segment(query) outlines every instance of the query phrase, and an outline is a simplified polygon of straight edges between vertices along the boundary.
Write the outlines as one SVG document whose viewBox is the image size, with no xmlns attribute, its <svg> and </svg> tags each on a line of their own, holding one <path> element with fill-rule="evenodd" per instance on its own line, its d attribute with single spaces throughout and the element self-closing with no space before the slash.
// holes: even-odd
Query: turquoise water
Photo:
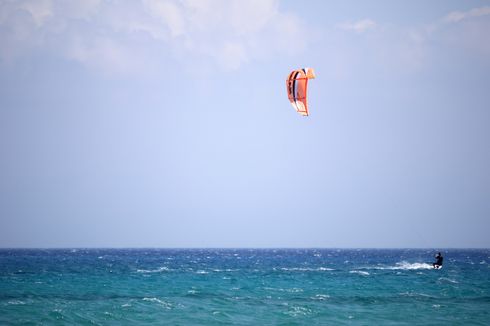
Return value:
<svg viewBox="0 0 490 326">
<path fill-rule="evenodd" d="M 460 250 L 452 249 L 443 251 L 445 263 L 441 270 L 433 270 L 429 262 L 433 261 L 434 251 L 415 249 L 396 250 L 270 249 L 118 249 L 16 250 L 2 249 L 0 253 L 0 324 L 85 324 L 118 325 L 123 324 L 216 325 L 225 324 L 248 325 L 354 325 L 402 324 L 490 325 L 490 250 Z"/>
</svg>

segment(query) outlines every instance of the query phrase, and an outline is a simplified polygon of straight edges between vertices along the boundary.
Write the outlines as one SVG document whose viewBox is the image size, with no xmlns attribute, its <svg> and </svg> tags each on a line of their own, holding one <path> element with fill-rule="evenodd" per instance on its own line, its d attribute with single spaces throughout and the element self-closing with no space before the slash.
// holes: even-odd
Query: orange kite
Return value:
<svg viewBox="0 0 490 326">
<path fill-rule="evenodd" d="M 304 69 L 293 70 L 288 76 L 286 82 L 288 97 L 290 102 L 297 112 L 304 116 L 308 116 L 307 91 L 308 79 L 315 79 L 315 74 L 313 68 L 302 68 Z"/>
</svg>

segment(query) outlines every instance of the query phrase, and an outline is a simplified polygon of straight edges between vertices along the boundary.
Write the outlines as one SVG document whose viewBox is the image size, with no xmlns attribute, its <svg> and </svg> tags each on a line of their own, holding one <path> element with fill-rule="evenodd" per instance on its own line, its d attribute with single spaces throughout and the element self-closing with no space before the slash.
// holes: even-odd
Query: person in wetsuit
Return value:
<svg viewBox="0 0 490 326">
<path fill-rule="evenodd" d="M 443 257 L 440 252 L 434 257 L 436 258 L 436 262 L 433 263 L 433 267 L 436 268 L 440 268 L 438 267 L 442 266 L 443 262 Z"/>
</svg>

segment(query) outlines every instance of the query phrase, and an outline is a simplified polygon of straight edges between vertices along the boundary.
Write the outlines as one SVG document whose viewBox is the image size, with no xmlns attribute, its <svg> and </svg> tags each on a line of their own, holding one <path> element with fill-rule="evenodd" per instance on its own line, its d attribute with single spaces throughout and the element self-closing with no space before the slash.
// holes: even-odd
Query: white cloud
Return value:
<svg viewBox="0 0 490 326">
<path fill-rule="evenodd" d="M 165 51 L 165 55 L 174 54 L 174 60 L 179 60 L 183 65 L 196 59 L 203 64 L 209 64 L 230 70 L 238 69 L 245 63 L 279 53 L 288 53 L 289 44 L 285 40 L 292 35 L 305 35 L 301 21 L 293 15 L 279 11 L 278 0 L 145 0 L 122 2 L 103 0 L 66 1 L 61 0 L 16 0 L 0 3 L 0 36 L 2 43 L 0 51 L 0 59 L 15 58 L 19 54 L 29 55 L 34 49 L 68 58 L 89 66 L 102 67 L 106 70 L 127 71 L 142 69 L 145 63 L 150 71 L 162 55 L 154 51 Z M 306 43 L 303 37 L 296 45 L 296 52 L 304 50 Z M 135 64 L 132 60 L 140 62 Z"/>
<path fill-rule="evenodd" d="M 252 0 L 246 1 L 235 1 L 231 3 L 230 13 L 228 19 L 230 20 L 230 24 L 238 35 L 246 35 L 259 32 L 265 28 L 268 23 L 272 22 L 280 16 L 278 10 L 278 5 L 276 1 Z"/>
<path fill-rule="evenodd" d="M 20 1 L 19 8 L 23 9 L 29 12 L 37 26 L 41 26 L 53 15 L 52 6 L 52 2 L 49 0 L 40 0 L 36 1 Z"/>
<path fill-rule="evenodd" d="M 461 11 L 455 11 L 450 13 L 444 17 L 443 21 L 452 23 L 456 23 L 461 21 L 467 19 L 483 16 L 490 15 L 490 7 L 483 7 L 479 8 L 475 8 L 468 11 L 463 12 Z"/>
<path fill-rule="evenodd" d="M 185 33 L 185 23 L 182 11 L 178 4 L 174 1 L 144 0 L 143 3 L 148 12 L 155 17 L 161 21 L 161 23 L 167 26 L 169 30 L 172 37 L 176 37 Z"/>
<path fill-rule="evenodd" d="M 490 66 L 490 44 L 488 40 L 490 33 L 490 7 L 483 7 L 462 11 L 455 11 L 427 23 L 407 25 L 399 25 L 366 19 L 341 23 L 336 25 L 324 34 L 324 38 L 332 45 L 331 50 L 326 55 L 339 79 L 352 78 L 368 75 L 373 75 L 416 74 L 440 65 L 466 64 L 461 60 L 478 60 L 486 65 Z M 354 38 L 351 34 L 356 34 Z"/>
<path fill-rule="evenodd" d="M 247 61 L 246 51 L 242 44 L 238 43 L 234 43 L 230 42 L 230 43 L 225 44 L 220 52 L 220 60 L 226 69 L 234 70 L 238 68 L 242 63 Z"/>
<path fill-rule="evenodd" d="M 89 40 L 78 39 L 72 40 L 65 50 L 65 55 L 69 58 L 77 61 L 87 66 L 92 67 L 100 71 L 107 72 L 107 67 L 110 67 L 110 72 L 127 73 L 138 71 L 143 68 L 139 60 L 137 51 L 128 51 L 125 45 L 111 39 L 102 37 L 96 37 Z"/>
<path fill-rule="evenodd" d="M 472 9 L 465 11 L 455 11 L 448 14 L 437 22 L 433 24 L 429 38 L 430 41 L 437 39 L 439 43 L 443 44 L 448 47 L 451 51 L 457 50 L 470 56 L 474 59 L 483 57 L 486 62 L 490 65 L 488 58 L 490 58 L 490 44 L 489 40 L 490 30 L 490 7 L 486 6 Z"/>
<path fill-rule="evenodd" d="M 84 0 L 82 1 L 57 1 L 53 3 L 53 15 L 55 15 L 59 18 L 62 17 L 65 19 L 83 19 L 87 20 L 96 15 L 100 7 L 102 0 Z"/>
<path fill-rule="evenodd" d="M 355 22 L 345 22 L 338 25 L 336 26 L 340 29 L 357 32 L 358 33 L 362 33 L 367 31 L 376 27 L 376 22 L 370 19 L 365 19 Z"/>
</svg>

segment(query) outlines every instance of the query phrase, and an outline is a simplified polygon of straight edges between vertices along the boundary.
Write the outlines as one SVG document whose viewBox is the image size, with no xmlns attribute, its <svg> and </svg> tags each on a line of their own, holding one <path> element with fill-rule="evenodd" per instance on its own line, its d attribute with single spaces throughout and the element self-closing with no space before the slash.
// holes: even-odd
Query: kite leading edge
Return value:
<svg viewBox="0 0 490 326">
<path fill-rule="evenodd" d="M 307 91 L 308 79 L 315 79 L 315 74 L 313 68 L 304 68 L 302 69 L 293 70 L 288 76 L 287 81 L 286 79 L 287 92 L 289 100 L 297 112 L 304 116 L 308 116 Z"/>
</svg>

